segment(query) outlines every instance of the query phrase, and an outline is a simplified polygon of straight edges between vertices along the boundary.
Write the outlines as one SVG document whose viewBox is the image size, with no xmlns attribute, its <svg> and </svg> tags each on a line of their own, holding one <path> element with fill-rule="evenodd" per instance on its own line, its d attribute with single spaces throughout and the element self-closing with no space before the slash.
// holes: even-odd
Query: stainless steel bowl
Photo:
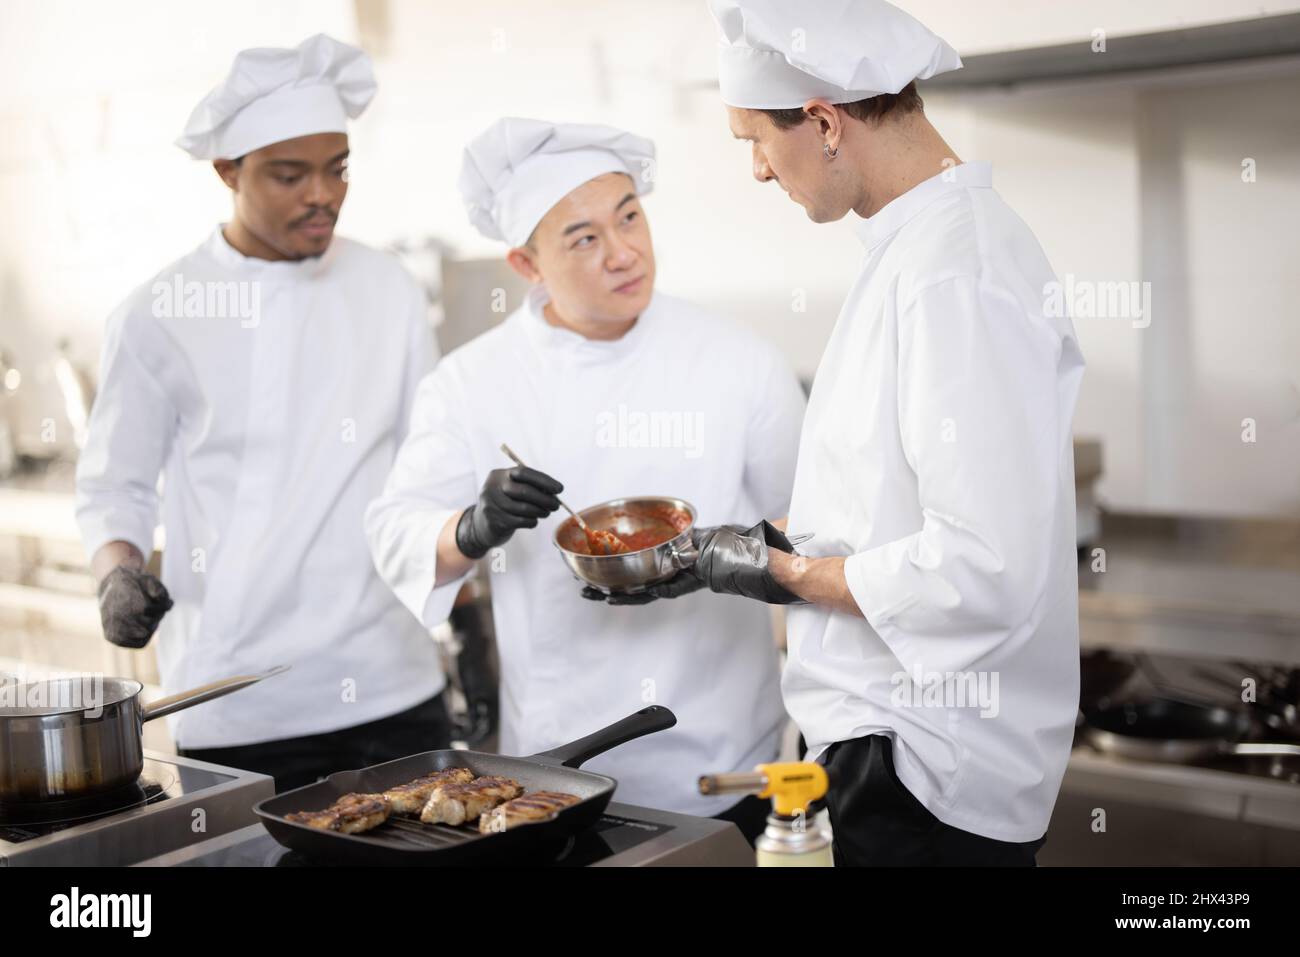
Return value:
<svg viewBox="0 0 1300 957">
<path fill-rule="evenodd" d="M 648 586 L 668 579 L 694 562 L 697 556 L 690 536 L 697 514 L 693 506 L 684 500 L 670 497 L 645 496 L 611 500 L 578 512 L 591 528 L 609 530 L 623 537 L 645 530 L 654 520 L 627 514 L 629 509 L 648 508 L 671 508 L 685 512 L 690 518 L 690 524 L 673 538 L 658 545 L 618 555 L 590 555 L 572 549 L 585 543 L 585 534 L 571 517 L 555 531 L 554 544 L 575 577 L 607 594 L 633 594 L 644 591 Z"/>
</svg>

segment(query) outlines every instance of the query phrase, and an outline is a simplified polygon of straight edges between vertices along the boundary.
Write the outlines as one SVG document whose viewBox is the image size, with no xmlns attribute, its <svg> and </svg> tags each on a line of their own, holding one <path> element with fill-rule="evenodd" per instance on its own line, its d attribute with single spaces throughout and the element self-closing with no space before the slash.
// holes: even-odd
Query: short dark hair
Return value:
<svg viewBox="0 0 1300 957">
<path fill-rule="evenodd" d="M 883 94 L 837 105 L 852 117 L 864 122 L 877 123 L 892 114 L 906 114 L 923 110 L 923 102 L 917 90 L 914 80 L 896 94 Z M 792 129 L 809 118 L 802 108 L 764 109 L 760 111 L 768 116 L 776 127 L 783 130 Z"/>
</svg>

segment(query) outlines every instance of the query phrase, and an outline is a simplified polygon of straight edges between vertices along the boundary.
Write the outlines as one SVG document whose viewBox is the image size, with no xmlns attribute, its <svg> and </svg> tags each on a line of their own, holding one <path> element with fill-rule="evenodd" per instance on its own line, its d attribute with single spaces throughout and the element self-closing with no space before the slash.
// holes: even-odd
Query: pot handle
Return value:
<svg viewBox="0 0 1300 957">
<path fill-rule="evenodd" d="M 815 537 L 815 533 L 811 532 L 805 533 L 798 533 L 787 536 L 787 540 L 794 549 Z"/>
<path fill-rule="evenodd" d="M 688 537 L 684 545 L 679 547 L 670 543 L 666 556 L 666 568 L 661 569 L 662 572 L 672 572 L 684 570 L 693 566 L 699 558 L 699 552 L 694 543 L 692 538 Z"/>
<path fill-rule="evenodd" d="M 142 710 L 142 721 L 149 721 L 232 693 L 289 670 L 289 665 L 280 665 L 256 675 L 239 676 L 210 683 L 203 686 L 160 699 L 145 706 Z"/>
<path fill-rule="evenodd" d="M 547 765 L 579 768 L 588 760 L 622 744 L 648 734 L 668 729 L 676 724 L 677 720 L 672 711 L 662 706 L 654 705 L 643 709 L 589 735 L 551 750 L 533 755 L 530 760 Z"/>
</svg>

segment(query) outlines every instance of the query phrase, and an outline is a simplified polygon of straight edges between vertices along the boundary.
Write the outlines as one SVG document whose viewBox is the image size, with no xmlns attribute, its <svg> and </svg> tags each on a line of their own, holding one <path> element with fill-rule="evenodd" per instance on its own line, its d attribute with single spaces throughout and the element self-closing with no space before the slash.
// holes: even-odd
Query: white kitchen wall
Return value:
<svg viewBox="0 0 1300 957">
<path fill-rule="evenodd" d="M 18 0 L 0 6 L 0 195 L 6 228 L 0 231 L 0 348 L 38 358 L 66 334 L 76 355 L 93 364 L 102 317 L 132 286 L 199 241 L 229 206 L 215 174 L 170 146 L 191 108 L 242 46 L 292 43 L 321 29 L 376 53 L 381 94 L 353 131 L 353 181 L 343 231 L 376 244 L 432 232 L 469 256 L 500 252 L 467 226 L 454 185 L 463 141 L 502 113 L 614 123 L 655 138 L 661 155 L 656 193 L 646 202 L 659 254 L 661 287 L 722 309 L 779 343 L 801 373 L 810 376 L 860 255 L 847 222 L 816 227 L 778 190 L 750 179 L 748 150 L 730 138 L 712 83 L 712 28 L 702 0 L 487 0 L 473 4 L 405 0 L 199 3 L 193 0 L 95 4 Z M 961 157 L 992 160 L 996 186 L 1034 228 L 1058 272 L 1089 281 L 1152 281 L 1153 321 L 1145 330 L 1117 320 L 1077 320 L 1089 368 L 1075 428 L 1104 440 L 1107 472 L 1100 493 L 1113 506 L 1241 514 L 1300 514 L 1300 351 L 1295 230 L 1300 171 L 1300 69 L 1209 70 L 1145 83 L 1097 81 L 1007 92 L 928 94 L 928 112 Z M 1111 36 L 1300 9 L 1300 3 L 1188 0 L 1069 2 L 914 0 L 903 4 L 966 54 L 1047 43 L 1088 42 L 1097 27 Z M 1257 160 L 1257 182 L 1241 182 L 1241 160 Z M 1258 442 L 1241 442 L 1241 420 L 1256 420 Z"/>
</svg>

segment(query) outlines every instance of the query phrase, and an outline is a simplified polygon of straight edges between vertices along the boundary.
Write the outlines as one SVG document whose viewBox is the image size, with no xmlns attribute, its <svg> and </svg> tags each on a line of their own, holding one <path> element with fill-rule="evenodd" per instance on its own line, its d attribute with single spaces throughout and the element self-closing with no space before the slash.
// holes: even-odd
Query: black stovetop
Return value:
<svg viewBox="0 0 1300 957">
<path fill-rule="evenodd" d="M 633 819 L 606 813 L 596 824 L 570 839 L 568 845 L 554 858 L 535 862 L 552 866 L 577 867 L 587 866 L 607 859 L 675 829 L 671 825 Z M 329 864 L 280 845 L 270 834 L 263 831 L 252 839 L 212 851 L 184 862 L 181 866 L 216 867 L 306 867 L 325 866 Z"/>
</svg>

